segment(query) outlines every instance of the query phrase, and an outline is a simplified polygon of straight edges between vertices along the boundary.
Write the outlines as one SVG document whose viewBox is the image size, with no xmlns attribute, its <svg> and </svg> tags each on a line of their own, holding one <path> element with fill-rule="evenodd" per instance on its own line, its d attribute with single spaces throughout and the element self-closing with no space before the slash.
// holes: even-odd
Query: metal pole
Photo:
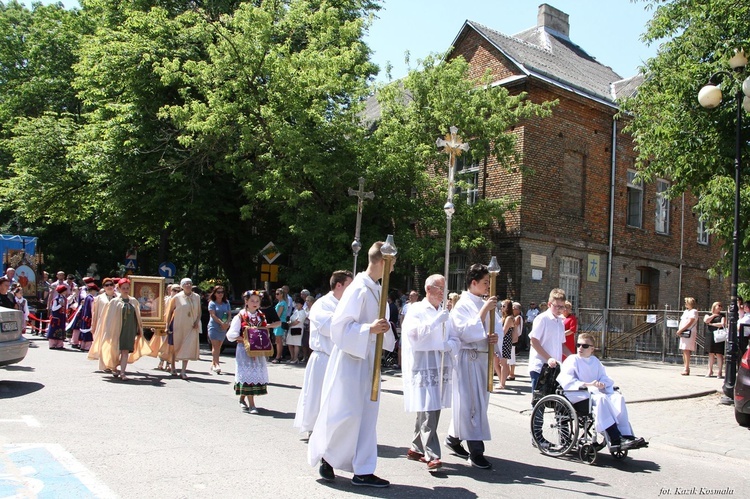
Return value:
<svg viewBox="0 0 750 499">
<path fill-rule="evenodd" d="M 738 302 L 739 244 L 741 159 L 742 147 L 742 110 L 743 92 L 739 90 L 735 97 L 737 107 L 736 116 L 735 173 L 735 190 L 733 236 L 732 263 L 732 273 L 730 307 L 728 313 L 729 318 L 728 335 L 726 347 L 726 374 L 723 386 L 724 395 L 721 400 L 724 404 L 733 404 L 734 398 L 734 388 L 736 380 L 738 363 L 738 349 L 739 341 L 737 324 L 739 319 Z"/>
</svg>

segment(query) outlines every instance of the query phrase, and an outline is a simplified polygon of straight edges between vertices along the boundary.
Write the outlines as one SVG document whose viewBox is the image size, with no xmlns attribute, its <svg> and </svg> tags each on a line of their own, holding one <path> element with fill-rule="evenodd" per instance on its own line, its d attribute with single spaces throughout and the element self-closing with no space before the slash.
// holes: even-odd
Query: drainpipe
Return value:
<svg viewBox="0 0 750 499">
<path fill-rule="evenodd" d="M 681 202 L 681 217 L 680 240 L 679 272 L 678 279 L 678 289 L 677 300 L 675 308 L 676 310 L 680 310 L 680 301 L 682 294 L 683 263 L 684 245 L 684 234 L 685 212 L 685 195 L 683 192 Z"/>
<path fill-rule="evenodd" d="M 603 313 L 603 327 L 601 343 L 605 348 L 604 355 L 606 358 L 606 339 L 608 328 L 608 314 L 610 306 L 611 298 L 612 275 L 613 261 L 614 220 L 615 200 L 616 162 L 617 132 L 617 114 L 613 115 L 612 132 L 611 155 L 610 192 L 608 249 L 606 287 L 606 295 Z"/>
</svg>

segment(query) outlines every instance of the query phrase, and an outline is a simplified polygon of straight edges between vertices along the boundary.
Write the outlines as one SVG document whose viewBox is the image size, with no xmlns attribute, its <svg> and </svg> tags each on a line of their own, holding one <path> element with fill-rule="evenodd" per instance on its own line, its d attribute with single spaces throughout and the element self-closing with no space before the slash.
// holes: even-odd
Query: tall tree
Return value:
<svg viewBox="0 0 750 499">
<path fill-rule="evenodd" d="M 443 137 L 454 124 L 470 147 L 467 161 L 480 163 L 492 157 L 509 170 L 519 168 L 522 162 L 518 156 L 511 128 L 524 118 L 549 115 L 553 103 L 535 104 L 525 99 L 525 94 L 511 95 L 502 86 L 491 86 L 489 74 L 477 80 L 469 77 L 469 64 L 460 56 L 446 61 L 440 56 L 429 56 L 403 80 L 381 87 L 377 93 L 381 114 L 367 143 L 371 149 L 368 176 L 377 179 L 375 189 L 386 191 L 375 211 L 409 215 L 390 218 L 391 230 L 399 232 L 401 253 L 405 259 L 430 273 L 441 270 L 444 264 L 445 215 L 442 208 L 446 200 L 448 157 L 435 147 L 436 138 Z M 457 198 L 452 235 L 452 246 L 458 250 L 478 249 L 490 245 L 489 229 L 500 220 L 509 203 L 504 199 L 484 199 L 480 196 L 473 205 Z M 459 188 L 467 189 L 468 185 L 457 178 Z"/>
<path fill-rule="evenodd" d="M 738 89 L 738 81 L 727 75 L 721 76 L 725 103 L 714 110 L 706 110 L 699 105 L 697 97 L 699 91 L 714 73 L 729 70 L 728 60 L 739 47 L 750 53 L 750 5 L 732 0 L 715 0 L 708 2 L 697 0 L 650 0 L 644 3 L 655 12 L 641 38 L 648 43 L 661 43 L 658 53 L 641 68 L 644 80 L 636 95 L 622 103 L 624 111 L 632 115 L 626 130 L 634 136 L 638 157 L 639 176 L 647 182 L 661 176 L 672 180 L 670 195 L 690 191 L 697 196 L 696 215 L 707 221 L 709 230 L 729 248 L 732 244 L 734 193 L 734 165 L 736 110 L 731 98 Z M 750 215 L 750 189 L 745 168 L 742 173 L 741 232 L 741 268 L 746 268 L 750 262 L 747 220 Z M 743 162 L 747 164 L 747 141 L 750 124 L 746 119 L 743 128 Z M 718 269 L 728 274 L 730 251 L 718 265 Z"/>
</svg>

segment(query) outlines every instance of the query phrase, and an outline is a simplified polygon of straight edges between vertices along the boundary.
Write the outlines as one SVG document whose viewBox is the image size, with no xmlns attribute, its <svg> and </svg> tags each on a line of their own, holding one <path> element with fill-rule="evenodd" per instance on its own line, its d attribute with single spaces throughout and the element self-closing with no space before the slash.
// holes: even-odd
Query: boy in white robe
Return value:
<svg viewBox="0 0 750 499">
<path fill-rule="evenodd" d="M 467 457 L 472 466 L 484 469 L 491 469 L 491 464 L 484 456 L 484 441 L 492 440 L 487 413 L 489 399 L 488 384 L 488 350 L 497 351 L 498 334 L 489 334 L 489 314 L 496 313 L 497 297 L 493 296 L 484 301 L 482 297 L 489 294 L 489 272 L 486 265 L 476 264 L 471 266 L 466 275 L 467 288 L 451 311 L 449 344 L 455 357 L 452 406 L 453 412 L 445 445 L 458 456 Z M 467 440 L 468 452 L 461 446 L 461 440 Z"/>
<path fill-rule="evenodd" d="M 587 392 L 575 391 L 566 392 L 565 396 L 574 404 L 585 400 L 590 396 L 592 400 L 592 409 L 594 414 L 597 432 L 606 432 L 610 441 L 610 447 L 626 450 L 645 446 L 644 438 L 635 438 L 630 424 L 624 398 L 621 394 L 613 389 L 614 381 L 607 376 L 605 369 L 598 358 L 594 357 L 595 340 L 592 334 L 582 332 L 578 337 L 576 345 L 577 354 L 568 356 L 561 366 L 561 371 L 556 380 L 564 390 L 578 390 L 582 388 L 588 388 Z"/>
<path fill-rule="evenodd" d="M 403 321 L 401 333 L 402 355 L 402 375 L 405 411 L 417 413 L 412 444 L 407 453 L 407 459 L 426 463 L 429 472 L 442 468 L 440 448 L 440 442 L 437 431 L 441 410 L 451 407 L 452 379 L 452 361 L 448 342 L 448 327 L 449 312 L 442 308 L 445 280 L 442 275 L 436 274 L 428 277 L 425 282 L 426 297 L 420 302 L 411 303 Z"/>
<path fill-rule="evenodd" d="M 375 357 L 375 342 L 377 334 L 384 334 L 383 349 L 392 351 L 395 346 L 395 338 L 390 326 L 387 306 L 385 318 L 378 319 L 381 288 L 377 281 L 383 276 L 384 260 L 380 250 L 384 242 L 376 242 L 368 252 L 368 269 L 358 274 L 344 292 L 332 318 L 331 327 L 331 338 L 334 344 L 323 384 L 321 408 L 308 444 L 308 462 L 312 467 L 320 463 L 319 474 L 325 481 L 335 480 L 334 468 L 353 472 L 352 484 L 361 486 L 386 487 L 391 483 L 374 475 L 377 462 L 377 443 L 376 426 L 380 401 L 370 401 L 372 379 Z"/>
<path fill-rule="evenodd" d="M 347 270 L 339 270 L 332 273 L 330 280 L 331 291 L 316 301 L 309 310 L 310 330 L 309 345 L 312 351 L 307 363 L 301 392 L 299 398 L 293 427 L 299 428 L 300 432 L 311 432 L 317 419 L 320 407 L 323 383 L 333 345 L 331 338 L 331 322 L 335 310 L 346 288 L 351 284 L 353 277 L 352 272 Z"/>
</svg>

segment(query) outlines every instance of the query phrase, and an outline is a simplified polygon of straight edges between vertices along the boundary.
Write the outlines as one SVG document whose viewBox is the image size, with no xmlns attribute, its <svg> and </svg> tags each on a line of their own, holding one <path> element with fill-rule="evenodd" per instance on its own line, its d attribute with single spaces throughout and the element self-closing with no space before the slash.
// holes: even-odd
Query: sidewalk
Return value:
<svg viewBox="0 0 750 499">
<path fill-rule="evenodd" d="M 685 399 L 699 397 L 721 392 L 722 380 L 715 378 L 707 378 L 702 375 L 707 371 L 706 366 L 694 366 L 690 376 L 681 376 L 682 365 L 645 361 L 613 360 L 603 360 L 607 373 L 621 390 L 629 404 Z M 499 391 L 491 396 L 490 403 L 499 407 L 517 412 L 530 411 L 530 380 L 527 367 L 527 356 L 518 358 L 516 369 L 516 380 L 507 382 L 505 391 Z"/>
<path fill-rule="evenodd" d="M 747 440 L 748 429 L 739 426 L 734 419 L 734 407 L 720 404 L 719 400 L 722 393 L 723 379 L 703 377 L 707 370 L 705 365 L 694 365 L 689 376 L 682 376 L 682 365 L 655 362 L 620 360 L 603 360 L 608 374 L 620 388 L 628 403 L 630 419 L 637 435 L 642 436 L 654 447 L 672 447 L 750 461 L 750 456 L 744 444 Z M 507 382 L 505 390 L 498 390 L 490 396 L 490 405 L 529 416 L 531 409 L 530 380 L 527 373 L 527 358 L 523 357 L 516 367 L 516 380 Z"/>
</svg>

